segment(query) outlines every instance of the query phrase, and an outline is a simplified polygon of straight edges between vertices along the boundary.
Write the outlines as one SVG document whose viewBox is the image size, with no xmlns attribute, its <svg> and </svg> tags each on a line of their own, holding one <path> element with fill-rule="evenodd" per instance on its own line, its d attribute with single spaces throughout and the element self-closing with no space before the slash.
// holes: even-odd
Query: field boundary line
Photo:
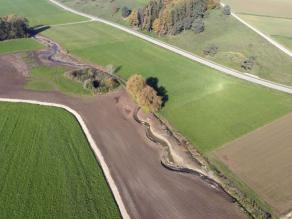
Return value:
<svg viewBox="0 0 292 219">
<path fill-rule="evenodd" d="M 118 205 L 121 214 L 124 219 L 130 219 L 130 217 L 127 211 L 116 184 L 114 180 L 113 179 L 108 166 L 106 163 L 104 158 L 100 150 L 97 146 L 90 132 L 81 116 L 73 109 L 67 106 L 62 104 L 54 103 L 39 101 L 32 100 L 18 99 L 4 98 L 0 98 L 0 102 L 19 103 L 25 103 L 44 106 L 55 107 L 63 109 L 70 113 L 76 118 L 84 133 L 99 163 L 100 164 L 106 179 L 111 190 Z"/>
<path fill-rule="evenodd" d="M 50 24 L 46 26 L 53 27 L 66 26 L 71 25 L 80 24 L 94 22 L 94 20 L 92 19 L 88 19 L 90 20 L 76 22 L 72 22 L 59 24 L 52 24 L 50 26 Z"/>
<path fill-rule="evenodd" d="M 139 32 L 113 22 L 84 13 L 71 8 L 66 6 L 59 2 L 55 0 L 48 0 L 48 1 L 64 10 L 75 14 L 81 16 L 89 18 L 94 20 L 94 21 L 102 23 L 123 31 L 135 36 L 146 41 L 165 49 L 173 52 L 184 57 L 189 59 L 200 63 L 214 69 L 227 75 L 230 75 L 238 78 L 244 80 L 276 90 L 280 91 L 285 93 L 292 94 L 292 87 L 281 84 L 267 80 L 258 77 L 252 77 L 246 73 L 235 70 L 208 60 L 193 54 L 192 53 L 179 48 L 161 41 Z"/>
<path fill-rule="evenodd" d="M 231 15 L 240 22 L 255 32 L 266 40 L 277 48 L 283 52 L 287 55 L 291 57 L 292 57 L 292 52 L 284 46 L 278 42 L 262 32 L 258 29 L 248 23 L 241 18 L 237 15 L 235 13 L 231 12 Z M 221 2 L 222 7 L 226 6 L 225 5 L 225 4 Z"/>
</svg>

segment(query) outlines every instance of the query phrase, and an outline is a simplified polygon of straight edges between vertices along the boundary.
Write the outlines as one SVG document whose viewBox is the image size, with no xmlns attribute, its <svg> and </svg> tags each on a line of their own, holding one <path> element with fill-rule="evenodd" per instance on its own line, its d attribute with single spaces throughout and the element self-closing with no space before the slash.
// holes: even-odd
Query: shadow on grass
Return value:
<svg viewBox="0 0 292 219">
<path fill-rule="evenodd" d="M 33 37 L 42 32 L 50 28 L 50 26 L 46 25 L 37 25 L 32 27 L 31 27 L 29 31 L 30 36 Z"/>
<path fill-rule="evenodd" d="M 167 93 L 167 91 L 164 86 L 159 86 L 159 79 L 155 77 L 150 77 L 146 79 L 146 84 L 150 86 L 154 89 L 155 89 L 158 95 L 158 96 L 162 97 L 162 107 L 164 107 L 166 103 L 169 99 L 169 97 Z"/>
</svg>

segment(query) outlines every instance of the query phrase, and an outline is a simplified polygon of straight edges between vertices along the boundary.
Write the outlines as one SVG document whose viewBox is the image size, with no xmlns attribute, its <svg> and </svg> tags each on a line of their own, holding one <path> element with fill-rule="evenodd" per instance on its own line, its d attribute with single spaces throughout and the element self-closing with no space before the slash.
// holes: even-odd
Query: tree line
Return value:
<svg viewBox="0 0 292 219">
<path fill-rule="evenodd" d="M 196 32 L 200 32 L 204 31 L 204 25 L 202 20 L 204 17 L 207 10 L 219 7 L 220 0 L 181 0 L 177 1 L 171 0 L 152 0 L 142 9 L 134 10 L 129 13 L 124 13 L 124 17 L 129 14 L 129 20 L 131 25 L 138 27 L 143 30 L 149 31 L 153 31 L 160 35 L 170 34 L 173 35 L 177 34 L 185 30 L 191 29 Z"/>
</svg>

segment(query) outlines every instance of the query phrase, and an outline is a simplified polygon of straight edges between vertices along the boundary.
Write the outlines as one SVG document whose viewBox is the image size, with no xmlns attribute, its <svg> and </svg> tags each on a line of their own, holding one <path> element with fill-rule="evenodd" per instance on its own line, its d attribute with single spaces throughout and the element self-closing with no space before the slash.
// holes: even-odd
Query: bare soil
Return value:
<svg viewBox="0 0 292 219">
<path fill-rule="evenodd" d="M 257 130 L 235 141 L 228 144 L 216 152 L 216 156 L 247 184 L 252 189 L 280 214 L 288 213 L 292 206 L 292 176 L 291 172 L 292 168 L 292 114 L 289 114 L 271 124 Z"/>
<path fill-rule="evenodd" d="M 237 205 L 231 202 L 224 192 L 215 190 L 198 177 L 191 175 L 173 172 L 166 169 L 160 164 L 160 147 L 149 141 L 145 135 L 144 128 L 133 120 L 132 114 L 134 107 L 124 90 L 104 95 L 92 97 L 75 97 L 69 96 L 56 92 L 48 92 L 30 91 L 23 88 L 26 82 L 26 78 L 13 65 L 13 61 L 8 63 L 6 57 L 0 57 L 0 97 L 5 98 L 12 98 L 27 99 L 59 103 L 69 106 L 78 112 L 83 118 L 93 137 L 100 149 L 108 165 L 131 217 L 134 218 L 148 218 L 152 219 L 157 218 L 179 219 L 188 218 L 220 218 L 224 219 L 229 218 L 245 218 L 245 216 L 237 206 Z"/>
</svg>

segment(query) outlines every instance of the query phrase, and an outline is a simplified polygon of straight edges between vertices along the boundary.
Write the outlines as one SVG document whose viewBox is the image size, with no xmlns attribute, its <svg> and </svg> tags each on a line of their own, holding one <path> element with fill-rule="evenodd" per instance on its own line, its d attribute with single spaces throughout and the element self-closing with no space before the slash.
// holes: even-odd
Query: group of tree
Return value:
<svg viewBox="0 0 292 219">
<path fill-rule="evenodd" d="M 11 39 L 22 38 L 29 37 L 30 33 L 30 29 L 29 26 L 28 21 L 26 18 L 17 16 L 15 15 L 10 15 L 8 16 L 0 17 L 0 41 Z"/>
<path fill-rule="evenodd" d="M 83 68 L 81 69 L 76 69 L 65 73 L 65 76 L 71 79 L 79 82 L 83 84 L 83 88 L 91 91 L 94 93 L 105 93 L 113 90 L 120 86 L 120 82 L 109 73 L 111 72 L 106 73 L 94 68 Z"/>
<path fill-rule="evenodd" d="M 162 105 L 162 97 L 158 95 L 156 90 L 152 87 L 148 85 L 147 84 L 145 80 L 141 75 L 135 74 L 130 77 L 127 82 L 126 87 L 126 88 L 128 92 L 140 107 L 146 112 L 156 112 L 160 110 Z"/>
<path fill-rule="evenodd" d="M 160 35 L 170 34 L 173 35 L 177 34 L 185 30 L 191 29 L 198 33 L 204 31 L 204 24 L 203 19 L 206 11 L 215 8 L 219 6 L 219 0 L 151 0 L 143 9 L 133 10 L 129 17 L 130 24 L 143 30 L 149 31 L 153 31 Z"/>
<path fill-rule="evenodd" d="M 215 56 L 217 54 L 219 47 L 213 44 L 203 49 L 203 54 L 207 56 L 207 55 L 210 56 Z"/>
</svg>

